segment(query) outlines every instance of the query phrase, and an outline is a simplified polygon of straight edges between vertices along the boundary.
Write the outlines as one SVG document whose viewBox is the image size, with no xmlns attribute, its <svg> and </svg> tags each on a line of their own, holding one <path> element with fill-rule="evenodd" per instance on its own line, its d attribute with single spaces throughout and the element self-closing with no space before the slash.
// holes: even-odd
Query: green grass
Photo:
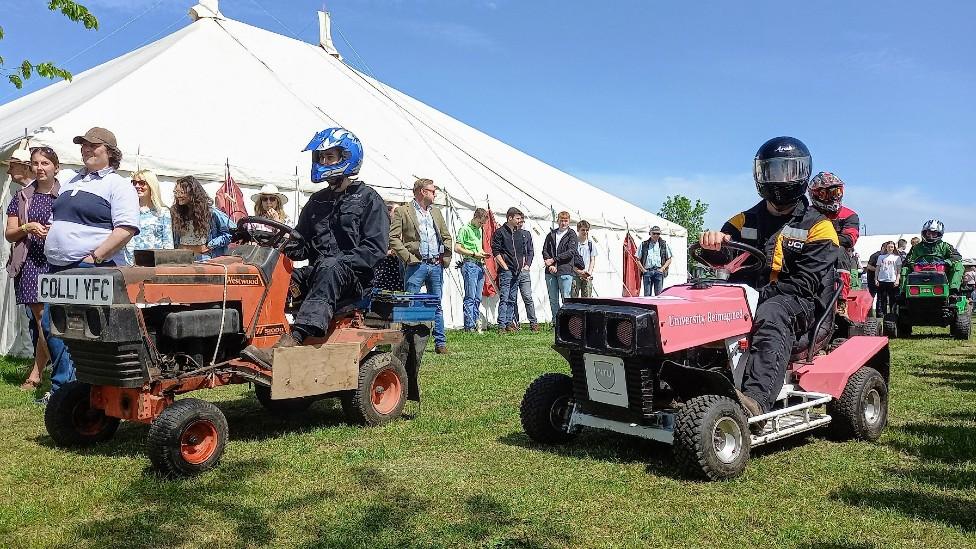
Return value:
<svg viewBox="0 0 976 549">
<path fill-rule="evenodd" d="M 452 355 L 426 355 L 422 370 L 423 404 L 418 417 L 366 430 L 345 425 L 334 402 L 322 401 L 303 419 L 293 422 L 267 416 L 246 385 L 194 394 L 217 402 L 228 418 L 232 435 L 221 467 L 196 479 L 163 481 L 150 472 L 142 445 L 148 427 L 125 423 L 111 442 L 86 450 L 56 449 L 44 430 L 42 409 L 18 389 L 22 362 L 0 361 L 0 425 L 4 425 L 0 464 L 0 546 L 135 547 L 143 546 L 508 547 L 615 546 L 646 547 L 973 547 L 976 537 L 976 344 L 956 342 L 933 330 L 911 339 L 892 342 L 891 425 L 878 443 L 835 443 L 813 435 L 757 450 L 744 476 L 729 482 L 707 483 L 688 480 L 675 473 L 668 446 L 589 430 L 569 447 L 532 445 L 519 427 L 518 406 L 525 387 L 541 372 L 568 370 L 550 346 L 552 334 L 450 334 Z"/>
</svg>

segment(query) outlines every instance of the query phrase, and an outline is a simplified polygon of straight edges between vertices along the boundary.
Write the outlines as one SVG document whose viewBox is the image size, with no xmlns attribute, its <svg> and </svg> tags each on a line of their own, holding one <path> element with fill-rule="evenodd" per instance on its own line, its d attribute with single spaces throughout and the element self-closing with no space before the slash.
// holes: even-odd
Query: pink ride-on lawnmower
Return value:
<svg viewBox="0 0 976 549">
<path fill-rule="evenodd" d="M 526 434 L 535 441 L 549 444 L 570 442 L 585 427 L 617 432 L 672 444 L 676 462 L 689 473 L 712 480 L 734 478 L 746 468 L 753 447 L 825 426 L 838 438 L 877 440 L 886 424 L 888 407 L 889 351 L 886 337 L 857 336 L 835 339 L 835 304 L 841 290 L 832 283 L 817 310 L 815 325 L 795 344 L 783 387 L 771 412 L 747 418 L 734 389 L 740 385 L 759 292 L 745 285 L 726 282 L 732 272 L 760 268 L 767 263 L 761 250 L 731 241 L 725 247 L 743 252 L 727 265 L 711 265 L 701 258 L 698 244 L 689 249 L 692 256 L 716 270 L 720 278 L 669 287 L 658 297 L 570 299 L 559 311 L 555 324 L 555 349 L 569 361 L 571 376 L 548 372 L 529 385 L 521 404 L 521 421 Z"/>
</svg>

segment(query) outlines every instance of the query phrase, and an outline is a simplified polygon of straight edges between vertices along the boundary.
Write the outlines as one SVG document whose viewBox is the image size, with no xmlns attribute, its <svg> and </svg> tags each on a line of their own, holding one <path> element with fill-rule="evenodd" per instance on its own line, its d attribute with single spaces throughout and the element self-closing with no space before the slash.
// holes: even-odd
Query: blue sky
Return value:
<svg viewBox="0 0 976 549">
<path fill-rule="evenodd" d="M 330 0 L 336 45 L 350 64 L 421 100 L 544 161 L 655 212 L 666 194 L 680 193 L 710 203 L 707 225 L 716 226 L 731 214 L 758 201 L 751 178 L 751 160 L 758 146 L 769 137 L 786 134 L 803 139 L 814 153 L 814 169 L 833 171 L 848 183 L 847 204 L 859 211 L 869 233 L 916 231 L 927 217 L 942 217 L 949 230 L 976 230 L 973 210 L 976 205 L 976 32 L 976 3 L 886 1 L 754 2 L 617 0 L 613 2 L 477 0 Z M 25 57 L 60 62 L 77 73 L 186 26 L 190 0 L 87 0 L 102 25 L 93 33 L 46 11 L 44 0 L 22 0 L 4 9 L 0 22 L 6 33 L 0 52 L 10 65 Z M 321 1 L 222 0 L 219 8 L 229 17 L 310 42 L 318 42 L 315 11 L 324 7 Z M 0 104 L 47 84 L 35 78 L 22 92 L 0 86 Z"/>
</svg>

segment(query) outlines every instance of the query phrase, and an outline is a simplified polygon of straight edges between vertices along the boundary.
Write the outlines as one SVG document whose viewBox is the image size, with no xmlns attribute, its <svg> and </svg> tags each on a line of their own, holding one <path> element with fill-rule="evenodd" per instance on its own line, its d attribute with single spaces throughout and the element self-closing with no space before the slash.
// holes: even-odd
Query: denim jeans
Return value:
<svg viewBox="0 0 976 549">
<path fill-rule="evenodd" d="M 512 271 L 500 269 L 498 271 L 499 300 L 498 311 L 498 322 L 499 328 L 503 329 L 513 322 L 515 315 L 517 294 L 519 290 L 519 276 L 513 276 Z"/>
<path fill-rule="evenodd" d="M 45 303 L 42 318 L 42 329 L 46 337 L 52 364 L 51 387 L 52 394 L 65 384 L 75 379 L 75 368 L 67 347 L 61 338 L 50 335 L 50 305 Z M 111 260 L 97 265 L 81 262 L 65 266 L 59 266 L 51 265 L 49 273 L 55 273 L 69 269 L 78 268 L 108 267 L 116 265 Z"/>
<path fill-rule="evenodd" d="M 461 272 L 464 285 L 463 314 L 464 318 L 464 328 L 468 330 L 473 330 L 477 328 L 485 276 L 483 264 L 472 261 L 466 260 L 462 262 Z"/>
<path fill-rule="evenodd" d="M 531 272 L 527 271 L 521 271 L 518 277 L 518 288 L 523 300 L 530 326 L 536 326 L 538 322 L 534 306 L 534 302 L 532 293 L 531 278 Z M 515 316 L 517 319 L 517 307 L 515 307 Z"/>
<path fill-rule="evenodd" d="M 552 315 L 552 320 L 554 323 L 560 306 L 561 300 L 570 297 L 571 293 L 573 278 L 572 274 L 559 275 L 546 272 L 546 281 Z"/>
<path fill-rule="evenodd" d="M 443 280 L 443 268 L 440 264 L 434 265 L 426 263 L 419 263 L 412 265 L 407 265 L 405 271 L 404 288 L 407 293 L 419 293 L 422 286 L 426 286 L 426 292 L 431 295 L 435 295 L 438 299 L 433 332 L 435 348 L 446 347 L 446 337 L 444 329 L 443 311 L 441 303 Z"/>
<path fill-rule="evenodd" d="M 643 296 L 660 295 L 663 288 L 664 273 L 659 270 L 648 270 L 642 274 L 644 292 Z"/>
</svg>

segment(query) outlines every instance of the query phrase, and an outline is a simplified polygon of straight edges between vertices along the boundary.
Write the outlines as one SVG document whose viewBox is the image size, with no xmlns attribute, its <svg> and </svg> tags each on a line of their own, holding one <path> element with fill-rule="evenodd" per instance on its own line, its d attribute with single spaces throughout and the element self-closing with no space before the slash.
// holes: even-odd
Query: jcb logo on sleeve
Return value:
<svg viewBox="0 0 976 549">
<path fill-rule="evenodd" d="M 784 239 L 785 246 L 789 248 L 797 251 L 802 250 L 804 243 L 803 241 L 790 239 Z"/>
</svg>

